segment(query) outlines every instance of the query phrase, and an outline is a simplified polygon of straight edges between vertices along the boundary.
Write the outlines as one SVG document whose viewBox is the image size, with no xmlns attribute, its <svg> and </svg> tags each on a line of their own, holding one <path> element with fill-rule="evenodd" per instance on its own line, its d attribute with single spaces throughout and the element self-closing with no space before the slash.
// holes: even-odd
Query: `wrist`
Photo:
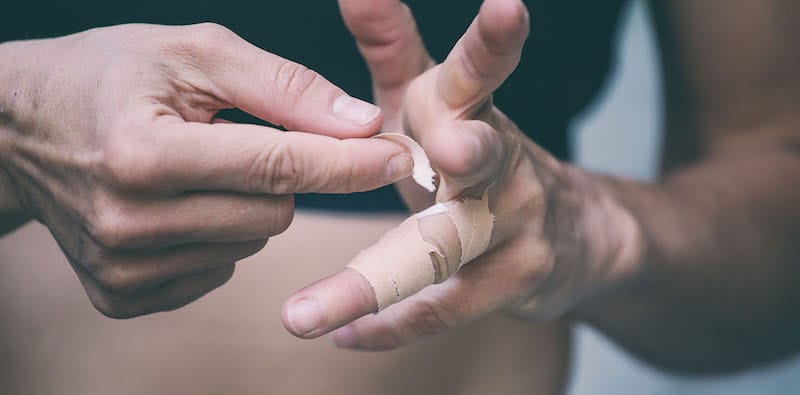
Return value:
<svg viewBox="0 0 800 395">
<path fill-rule="evenodd" d="M 49 45 L 54 39 L 19 41 L 0 43 L 0 133 L 0 148 L 3 154 L 9 153 L 11 143 L 14 139 L 14 135 L 29 131 L 33 126 L 32 122 L 36 117 L 36 109 L 48 103 L 45 99 L 46 91 L 44 83 L 51 74 L 46 66 L 52 63 L 57 46 Z"/>
<path fill-rule="evenodd" d="M 41 41 L 17 41 L 19 42 L 0 43 L 0 235 L 6 233 L 23 224 L 31 219 L 20 199 L 14 186 L 13 168 L 19 151 L 18 147 L 24 133 L 30 128 L 31 108 L 35 107 L 36 99 L 32 96 L 35 92 L 32 75 L 37 73 L 35 65 L 36 52 L 32 46 Z"/>
<path fill-rule="evenodd" d="M 642 226 L 620 195 L 619 185 L 626 182 L 594 174 L 570 165 L 565 165 L 565 173 L 570 180 L 569 188 L 574 196 L 570 199 L 577 205 L 574 229 L 575 236 L 563 238 L 572 241 L 572 245 L 557 247 L 557 259 L 570 259 L 581 268 L 579 288 L 575 295 L 571 311 L 580 310 L 587 302 L 633 282 L 639 275 L 643 266 L 647 249 L 647 241 Z"/>
</svg>

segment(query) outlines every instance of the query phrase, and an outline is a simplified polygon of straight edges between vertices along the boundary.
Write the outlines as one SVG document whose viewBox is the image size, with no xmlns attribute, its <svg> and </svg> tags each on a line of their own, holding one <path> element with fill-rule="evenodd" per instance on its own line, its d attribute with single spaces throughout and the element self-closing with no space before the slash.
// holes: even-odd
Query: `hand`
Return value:
<svg viewBox="0 0 800 395">
<path fill-rule="evenodd" d="M 439 172 L 442 181 L 435 199 L 439 202 L 465 197 L 479 198 L 488 187 L 490 211 L 496 216 L 489 250 L 442 283 L 430 286 L 413 296 L 373 316 L 364 317 L 334 333 L 336 344 L 347 348 L 384 349 L 397 347 L 470 321 L 498 309 L 528 318 L 540 319 L 560 315 L 584 296 L 626 275 L 632 251 L 620 247 L 636 236 L 634 223 L 605 196 L 581 171 L 562 163 L 536 145 L 492 104 L 492 92 L 501 85 L 518 63 L 529 28 L 528 14 L 520 0 L 486 0 L 473 23 L 443 63 L 434 67 L 415 28 L 410 10 L 397 0 L 340 0 L 343 15 L 371 69 L 378 104 L 383 108 L 387 122 L 384 129 L 406 132 L 420 143 Z M 284 307 L 284 323 L 291 332 L 304 338 L 316 337 L 376 310 L 376 299 L 368 283 L 355 271 L 346 269 L 295 293 Z M 406 200 L 415 212 L 434 203 L 434 196 L 408 183 L 399 186 Z M 622 223 L 629 233 L 607 231 Z"/>
<path fill-rule="evenodd" d="M 3 93 L 4 116 L 0 121 L 1 168 L 12 188 L 30 215 L 47 225 L 71 263 L 94 306 L 109 317 L 127 317 L 177 308 L 199 297 L 230 279 L 236 261 L 260 250 L 269 237 L 285 230 L 293 218 L 293 192 L 348 192 L 368 190 L 393 182 L 410 174 L 411 159 L 402 147 L 378 139 L 338 139 L 374 135 L 383 120 L 378 108 L 355 99 L 305 67 L 260 50 L 219 25 L 205 24 L 183 27 L 128 25 L 98 29 L 58 39 L 2 44 L 0 84 L 14 90 Z M 282 132 L 274 128 L 230 123 L 214 117 L 219 109 L 236 107 L 287 129 L 319 133 Z"/>
</svg>

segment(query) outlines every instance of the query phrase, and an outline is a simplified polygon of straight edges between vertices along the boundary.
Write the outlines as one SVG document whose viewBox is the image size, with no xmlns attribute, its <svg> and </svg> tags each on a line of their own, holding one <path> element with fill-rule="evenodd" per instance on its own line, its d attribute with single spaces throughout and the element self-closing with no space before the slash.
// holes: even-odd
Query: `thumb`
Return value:
<svg viewBox="0 0 800 395">
<path fill-rule="evenodd" d="M 210 79 L 216 94 L 229 104 L 274 124 L 283 126 L 291 130 L 319 133 L 339 138 L 364 137 L 374 134 L 382 123 L 381 111 L 378 107 L 350 96 L 316 72 L 304 66 L 267 52 L 247 42 L 229 30 L 218 25 L 204 25 L 213 33 L 207 34 L 216 50 L 209 53 L 199 54 L 197 62 L 206 65 L 203 69 Z"/>
<path fill-rule="evenodd" d="M 502 133 L 493 125 L 482 120 L 457 120 L 439 123 L 426 142 L 425 149 L 431 161 L 436 164 L 441 176 L 436 198 L 439 202 L 459 198 L 465 191 L 474 189 L 473 197 L 478 198 L 484 189 L 494 183 L 506 165 L 511 143 L 508 137 Z M 502 117 L 501 113 L 489 116 L 494 120 Z"/>
</svg>

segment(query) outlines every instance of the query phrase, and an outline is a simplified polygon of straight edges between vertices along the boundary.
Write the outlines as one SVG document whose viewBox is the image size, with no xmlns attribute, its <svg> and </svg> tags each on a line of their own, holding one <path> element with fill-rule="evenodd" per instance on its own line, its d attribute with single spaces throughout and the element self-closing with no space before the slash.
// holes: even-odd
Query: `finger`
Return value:
<svg viewBox="0 0 800 395">
<path fill-rule="evenodd" d="M 340 9 L 345 22 L 357 42 L 358 46 L 370 69 L 375 88 L 379 93 L 393 90 L 402 87 L 434 64 L 425 47 L 419 33 L 411 10 L 399 0 L 339 0 Z"/>
<path fill-rule="evenodd" d="M 304 338 L 311 338 L 319 336 L 377 310 L 377 302 L 374 294 L 369 284 L 361 275 L 350 269 L 345 269 L 294 293 L 284 305 L 282 311 L 282 320 L 286 329 L 296 336 Z"/>
<path fill-rule="evenodd" d="M 430 286 L 413 296 L 398 303 L 375 315 L 365 316 L 333 333 L 333 341 L 340 347 L 361 350 L 389 350 L 410 344 L 427 337 L 442 333 L 475 320 L 507 304 L 511 296 L 510 290 L 515 289 L 516 284 L 506 282 L 491 269 L 492 265 L 482 265 L 486 262 L 476 262 L 459 271 L 456 275 L 441 284 Z"/>
<path fill-rule="evenodd" d="M 340 138 L 370 136 L 377 131 L 381 123 L 380 110 L 367 102 L 351 97 L 316 72 L 296 63 L 267 52 L 245 41 L 232 32 L 218 25 L 207 24 L 197 26 L 201 38 L 205 37 L 210 50 L 195 53 L 196 59 L 214 87 L 214 93 L 230 104 L 276 125 L 283 125 L 288 129 L 319 133 Z"/>
<path fill-rule="evenodd" d="M 159 197 L 151 198 L 138 197 L 134 200 L 120 200 L 107 204 L 106 212 L 100 214 L 103 223 L 92 234 L 105 249 L 127 251 L 138 249 L 162 248 L 189 243 L 225 243 L 265 239 L 281 233 L 287 229 L 293 218 L 294 200 L 292 195 L 258 195 L 208 191 L 204 192 L 191 192 L 168 198 Z"/>
<path fill-rule="evenodd" d="M 155 289 L 170 281 L 214 270 L 257 253 L 267 244 L 265 239 L 245 242 L 225 243 L 188 244 L 154 251 L 118 253 L 112 252 L 100 252 L 86 259 L 80 265 L 92 278 L 97 287 L 110 294 L 118 295 L 138 294 Z"/>
<path fill-rule="evenodd" d="M 437 126 L 422 133 L 421 138 L 431 161 L 437 165 L 442 180 L 438 194 L 439 201 L 444 201 L 458 198 L 465 189 L 478 185 L 485 187 L 495 181 L 506 164 L 509 144 L 504 140 L 510 137 L 502 135 L 488 123 L 480 120 L 440 121 Z"/>
<path fill-rule="evenodd" d="M 530 317 L 548 317 L 534 312 L 544 312 L 542 308 L 550 303 L 543 293 L 546 281 L 551 281 L 549 269 L 550 265 L 546 250 L 531 246 L 528 239 L 517 239 L 481 256 L 473 262 L 461 268 L 451 277 L 442 283 L 427 287 L 416 294 L 374 315 L 363 317 L 333 334 L 333 340 L 341 347 L 365 350 L 383 350 L 396 348 L 465 324 L 494 311 L 512 308 L 516 311 L 523 311 Z M 508 251 L 525 252 L 522 256 Z"/>
<path fill-rule="evenodd" d="M 387 308 L 376 315 L 366 315 L 378 311 L 374 292 L 367 281 L 352 269 L 346 269 L 313 284 L 293 294 L 283 306 L 283 325 L 294 335 L 303 338 L 315 338 L 352 322 L 346 329 L 335 332 L 334 340 L 343 347 L 374 350 L 396 348 L 424 337 L 436 334 L 479 317 L 507 303 L 513 290 L 520 289 L 516 281 L 508 282 L 494 273 L 493 265 L 485 262 L 477 262 L 463 268 L 444 283 L 427 287 L 415 295 Z"/>
<path fill-rule="evenodd" d="M 198 299 L 227 282 L 232 276 L 235 269 L 235 264 L 229 263 L 213 270 L 174 280 L 164 284 L 159 288 L 140 294 L 117 294 L 109 292 L 97 284 L 92 277 L 79 266 L 72 264 L 92 303 L 99 312 L 111 318 L 131 318 L 152 313 L 173 310 L 181 307 Z"/>
<path fill-rule="evenodd" d="M 231 263 L 218 268 L 191 276 L 177 279 L 163 285 L 153 292 L 147 294 L 138 300 L 138 311 L 146 314 L 175 310 L 188 304 L 202 297 L 223 285 L 233 276 L 236 267 L 235 263 Z"/>
<path fill-rule="evenodd" d="M 231 124 L 235 122 L 233 122 L 227 119 L 218 117 L 213 117 L 210 123 L 213 124 Z"/>
<path fill-rule="evenodd" d="M 224 190 L 251 193 L 285 194 L 309 192 L 330 193 L 348 193 L 375 189 L 406 177 L 411 174 L 412 160 L 405 148 L 397 144 L 379 139 L 353 139 L 339 140 L 330 137 L 298 132 L 281 132 L 270 128 L 252 125 L 187 123 L 174 119 L 160 125 L 162 130 L 152 139 L 137 147 L 127 145 L 125 151 L 110 158 L 107 173 L 112 181 L 129 188 L 139 188 L 166 193 L 173 193 L 189 190 Z"/>
<path fill-rule="evenodd" d="M 445 281 L 462 266 L 483 253 L 491 243 L 494 216 L 490 213 L 487 200 L 465 200 L 443 203 L 408 218 L 380 238 L 375 244 L 360 252 L 345 269 L 294 294 L 284 307 L 284 324 L 291 333 L 304 338 L 316 337 L 370 312 L 386 308 L 425 289 L 434 283 Z M 496 294 L 507 295 L 508 289 L 502 288 Z M 472 314 L 473 310 L 467 309 L 464 314 Z"/>
<path fill-rule="evenodd" d="M 306 338 L 318 336 L 369 313 L 388 306 L 438 281 L 442 281 L 458 269 L 462 256 L 458 231 L 447 214 L 439 213 L 420 218 L 416 216 L 407 219 L 386 234 L 375 244 L 358 254 L 346 269 L 313 284 L 293 294 L 284 306 L 284 324 L 288 330 L 297 336 Z"/>
<path fill-rule="evenodd" d="M 438 76 L 437 85 L 438 93 L 447 105 L 456 108 L 469 108 L 480 104 L 497 89 L 516 67 L 519 61 L 524 42 L 529 32 L 529 19 L 527 10 L 521 0 L 487 0 L 482 4 L 479 14 L 442 64 L 442 69 Z"/>
<path fill-rule="evenodd" d="M 374 312 L 416 292 L 436 281 L 437 273 L 447 272 L 445 268 L 449 268 L 447 257 L 436 262 L 444 261 L 442 265 L 435 264 L 431 255 L 430 245 L 421 235 L 422 226 L 414 215 L 407 219 L 380 238 L 378 242 L 358 254 L 347 268 L 294 294 L 284 306 L 284 324 L 288 330 L 297 336 L 306 338 L 317 336 L 353 320 L 370 312 Z M 438 237 L 429 237 L 430 243 L 436 243 L 442 240 L 458 243 L 457 231 L 452 224 L 446 229 L 440 228 L 437 220 L 433 230 Z M 454 243 L 444 243 L 449 246 Z M 411 239 L 411 243 L 404 242 Z"/>
</svg>

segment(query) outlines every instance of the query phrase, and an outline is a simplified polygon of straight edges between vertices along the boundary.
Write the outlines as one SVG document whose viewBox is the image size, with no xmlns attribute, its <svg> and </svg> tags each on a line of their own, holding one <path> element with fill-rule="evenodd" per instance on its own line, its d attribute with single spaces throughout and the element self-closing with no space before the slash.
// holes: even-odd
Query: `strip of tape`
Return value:
<svg viewBox="0 0 800 395">
<path fill-rule="evenodd" d="M 395 228 L 386 233 L 377 243 L 358 254 L 347 266 L 362 275 L 374 290 L 379 311 L 418 292 L 429 285 L 443 281 L 458 269 L 486 251 L 490 243 L 494 222 L 488 203 L 488 190 L 480 200 L 466 198 L 438 203 L 408 218 Z M 435 190 L 433 181 L 435 174 L 424 151 L 414 140 L 402 134 L 384 133 L 376 136 L 404 145 L 411 154 L 414 162 L 413 179 L 424 188 L 430 191 Z M 443 227 L 420 226 L 427 219 L 443 215 L 448 216 L 458 236 L 452 238 Z M 455 248 L 451 243 L 458 243 L 460 248 Z M 460 251 L 460 256 L 454 256 L 455 251 Z M 440 245 L 431 241 L 438 240 Z"/>
<path fill-rule="evenodd" d="M 391 141 L 404 146 L 410 152 L 414 164 L 412 172 L 412 178 L 416 183 L 430 192 L 437 190 L 434 184 L 435 171 L 432 168 L 428 159 L 422 147 L 412 139 L 405 135 L 397 133 L 380 133 L 373 137 Z"/>
</svg>

